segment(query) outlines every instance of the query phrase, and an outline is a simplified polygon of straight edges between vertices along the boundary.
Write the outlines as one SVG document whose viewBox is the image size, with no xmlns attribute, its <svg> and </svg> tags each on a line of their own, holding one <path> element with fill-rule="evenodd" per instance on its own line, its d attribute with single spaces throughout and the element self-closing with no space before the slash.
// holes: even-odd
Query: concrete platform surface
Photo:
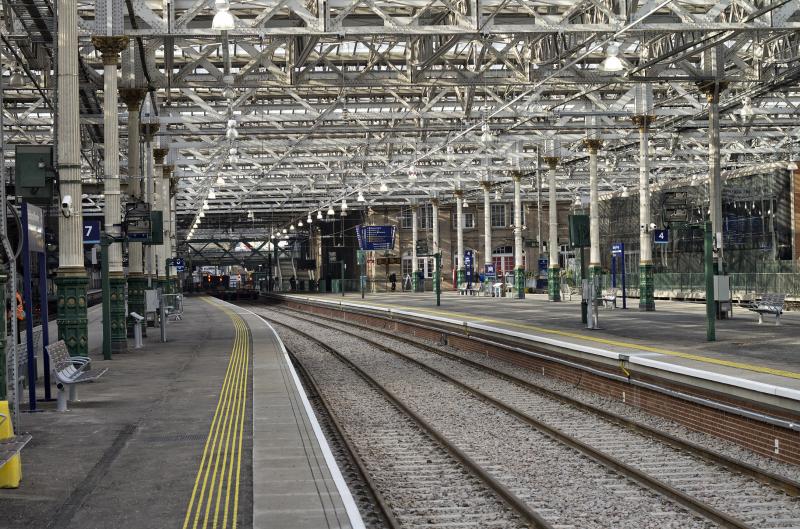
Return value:
<svg viewBox="0 0 800 529">
<path fill-rule="evenodd" d="M 57 414 L 54 402 L 39 403 L 42 413 L 22 413 L 16 430 L 31 433 L 34 438 L 22 453 L 23 481 L 19 489 L 0 489 L 0 528 L 77 529 L 202 527 L 205 518 L 224 511 L 229 520 L 235 511 L 237 527 L 303 528 L 351 527 L 325 459 L 302 404 L 302 399 L 280 347 L 269 328 L 249 315 L 237 315 L 217 300 L 189 296 L 182 321 L 168 323 L 168 343 L 159 342 L 159 329 L 149 329 L 144 347 L 103 360 L 100 351 L 100 307 L 90 309 L 90 353 L 94 367 L 109 369 L 99 381 L 79 387 L 80 402 L 70 403 L 70 412 Z M 237 414 L 225 420 L 219 444 L 210 444 L 222 403 Z M 229 391 L 232 365 L 236 365 L 240 384 Z M 223 433 L 233 440 L 221 451 Z M 242 460 L 238 473 L 232 471 L 235 458 Z M 226 394 L 241 396 L 224 402 Z M 234 426 L 241 418 L 238 439 Z M 348 523 L 333 524 L 337 516 Z M 259 493 L 253 502 L 254 482 Z M 254 481 L 253 466 L 259 470 Z M 254 414 L 254 398 L 259 408 Z M 236 324 L 244 316 L 248 321 Z"/>
<path fill-rule="evenodd" d="M 751 381 L 769 388 L 784 388 L 787 395 L 800 399 L 800 313 L 784 313 L 780 327 L 766 316 L 764 324 L 759 325 L 757 315 L 743 308 L 734 307 L 733 319 L 715 321 L 717 342 L 706 342 L 705 305 L 696 303 L 657 301 L 655 312 L 641 312 L 637 308 L 599 309 L 600 330 L 589 330 L 581 323 L 580 300 L 548 302 L 546 296 L 527 294 L 523 300 L 500 297 L 464 296 L 454 292 L 442 292 L 440 307 L 435 305 L 435 293 L 396 293 L 367 294 L 363 300 L 358 293 L 336 294 L 288 294 L 312 300 L 370 306 L 384 310 L 389 309 L 435 318 L 448 318 L 554 341 L 579 348 L 588 348 L 636 357 L 643 364 L 651 361 L 668 364 L 675 370 L 696 370 Z M 629 307 L 636 307 L 637 300 L 629 300 Z"/>
</svg>

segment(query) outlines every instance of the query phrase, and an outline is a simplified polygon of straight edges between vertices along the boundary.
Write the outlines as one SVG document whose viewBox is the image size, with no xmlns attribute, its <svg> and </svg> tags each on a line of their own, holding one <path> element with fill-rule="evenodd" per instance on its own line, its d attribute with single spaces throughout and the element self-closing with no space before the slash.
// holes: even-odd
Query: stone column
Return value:
<svg viewBox="0 0 800 529">
<path fill-rule="evenodd" d="M 560 290 L 560 268 L 558 260 L 559 249 L 558 240 L 558 223 L 556 173 L 556 168 L 560 157 L 556 156 L 543 157 L 546 164 L 547 162 L 549 169 L 549 236 L 548 243 L 549 257 L 548 280 L 548 300 L 556 302 L 561 301 Z"/>
<path fill-rule="evenodd" d="M 412 266 L 411 278 L 412 282 L 412 292 L 417 292 L 418 288 L 418 262 L 416 246 L 418 238 L 418 207 L 415 203 L 411 205 L 412 219 L 412 238 L 411 242 Z"/>
<path fill-rule="evenodd" d="M 640 292 L 639 301 L 639 309 L 645 311 L 655 311 L 654 294 L 654 278 L 652 256 L 652 244 L 650 226 L 651 219 L 650 204 L 649 173 L 648 139 L 649 133 L 649 126 L 655 118 L 650 115 L 638 115 L 633 117 L 634 124 L 639 128 L 640 147 L 639 152 L 639 166 L 640 170 L 639 181 L 640 240 L 639 288 Z"/>
<path fill-rule="evenodd" d="M 708 158 L 709 172 L 708 178 L 710 219 L 712 224 L 712 231 L 715 237 L 723 232 L 722 201 L 721 165 L 720 156 L 719 93 L 727 87 L 727 82 L 718 82 L 710 81 L 699 84 L 700 90 L 704 93 L 709 104 L 708 111 L 708 122 L 709 154 Z M 722 241 L 720 237 L 717 241 L 717 251 L 714 256 L 715 263 L 715 274 L 724 274 Z"/>
<path fill-rule="evenodd" d="M 492 264 L 492 254 L 493 250 L 492 245 L 491 205 L 490 198 L 490 192 L 491 184 L 488 180 L 481 183 L 483 189 L 484 207 L 484 265 L 488 265 Z M 490 280 L 485 277 L 485 289 L 489 289 Z"/>
<path fill-rule="evenodd" d="M 147 90 L 143 88 L 119 88 L 120 97 L 128 109 L 128 122 L 127 126 L 128 142 L 128 188 L 130 197 L 136 201 L 143 200 L 143 177 L 141 168 L 140 149 L 140 124 L 139 111 Z M 147 287 L 147 281 L 144 275 L 143 256 L 143 247 L 141 242 L 130 242 L 128 246 L 128 307 L 130 312 L 135 312 L 140 315 L 144 315 L 145 309 L 145 291 Z M 128 333 L 132 337 L 133 329 L 133 318 L 128 319 Z M 146 326 L 142 326 L 143 336 L 146 336 Z"/>
<path fill-rule="evenodd" d="M 599 210 L 598 171 L 598 161 L 597 154 L 602 142 L 597 139 L 585 139 L 584 143 L 589 153 L 590 191 L 590 247 L 589 270 L 589 278 L 592 282 L 596 276 L 600 276 L 602 272 L 601 264 L 600 247 Z M 598 291 L 596 295 L 601 294 Z"/>
<path fill-rule="evenodd" d="M 102 53 L 104 66 L 104 191 L 105 208 L 104 217 L 106 234 L 117 237 L 121 236 L 121 226 L 122 220 L 120 194 L 119 163 L 120 150 L 119 143 L 117 81 L 117 68 L 120 52 L 128 46 L 128 36 L 100 36 L 91 38 L 94 47 Z M 127 350 L 127 336 L 125 306 L 125 279 L 122 261 L 122 242 L 117 242 L 110 245 L 108 249 L 111 313 L 111 352 L 123 352 Z"/>
<path fill-rule="evenodd" d="M 515 297 L 522 300 L 525 296 L 525 271 L 523 257 L 523 232 L 522 234 L 523 217 L 521 195 L 521 173 L 513 173 L 514 191 L 514 226 L 513 230 L 514 236 L 514 248 L 515 270 L 514 274 L 515 280 Z"/>
<path fill-rule="evenodd" d="M 154 269 L 157 280 L 157 286 L 162 289 L 162 292 L 167 292 L 166 264 L 167 252 L 167 239 L 163 233 L 167 224 L 165 206 L 168 200 L 169 190 L 168 183 L 165 190 L 164 181 L 164 162 L 165 158 L 168 153 L 168 149 L 164 148 L 154 148 L 153 152 L 154 164 L 153 209 L 162 213 L 162 231 L 163 243 L 152 246 L 154 255 Z"/>
<path fill-rule="evenodd" d="M 458 190 L 455 192 L 456 200 L 457 244 L 456 256 L 457 272 L 457 287 L 466 281 L 466 272 L 464 262 L 463 222 L 463 191 Z"/>
<path fill-rule="evenodd" d="M 68 196 L 71 204 L 59 212 L 59 267 L 56 280 L 58 299 L 58 337 L 64 340 L 71 355 L 88 356 L 88 325 L 86 295 L 88 280 L 84 264 L 80 146 L 79 103 L 79 79 L 78 70 L 79 60 L 77 6 L 76 0 L 57 0 L 57 11 L 59 15 L 58 54 L 58 106 L 57 110 L 59 191 L 62 203 L 66 203 Z"/>
</svg>

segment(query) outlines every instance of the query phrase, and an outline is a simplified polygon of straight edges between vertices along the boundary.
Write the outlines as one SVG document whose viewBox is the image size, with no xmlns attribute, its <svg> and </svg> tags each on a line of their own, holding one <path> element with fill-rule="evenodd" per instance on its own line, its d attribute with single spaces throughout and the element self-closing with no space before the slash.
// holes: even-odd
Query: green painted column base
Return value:
<svg viewBox="0 0 800 529">
<path fill-rule="evenodd" d="M 79 272 L 59 272 L 55 281 L 58 293 L 57 302 L 57 312 L 58 338 L 66 343 L 70 356 L 88 356 L 88 321 L 86 297 L 88 281 L 84 271 Z"/>
<path fill-rule="evenodd" d="M 515 285 L 514 290 L 516 299 L 525 299 L 525 272 L 524 268 L 516 268 L 514 274 L 514 281 Z"/>
<path fill-rule="evenodd" d="M 419 290 L 419 283 L 418 278 L 417 271 L 412 271 L 411 276 L 412 288 L 412 292 L 418 292 Z"/>
<path fill-rule="evenodd" d="M 466 272 L 465 268 L 459 268 L 457 271 L 457 287 L 466 282 Z"/>
<path fill-rule="evenodd" d="M 654 292 L 654 272 L 652 264 L 640 264 L 639 268 L 640 272 L 639 288 L 640 292 L 639 305 L 639 310 L 644 311 L 655 311 Z"/>
<path fill-rule="evenodd" d="M 555 302 L 561 302 L 560 285 L 560 268 L 556 267 L 554 268 L 548 268 L 548 300 Z"/>
<path fill-rule="evenodd" d="M 142 275 L 128 276 L 128 306 L 129 312 L 134 312 L 142 316 L 145 316 L 145 291 L 147 287 L 147 279 Z M 128 318 L 127 324 L 128 332 L 128 336 L 133 337 L 133 318 Z M 142 335 L 146 337 L 146 325 L 142 325 Z"/>
<path fill-rule="evenodd" d="M 125 307 L 125 287 L 126 281 L 124 275 L 112 275 L 109 279 L 110 284 L 111 318 L 111 348 L 112 352 L 126 352 L 128 348 L 127 345 L 127 329 Z"/>
</svg>

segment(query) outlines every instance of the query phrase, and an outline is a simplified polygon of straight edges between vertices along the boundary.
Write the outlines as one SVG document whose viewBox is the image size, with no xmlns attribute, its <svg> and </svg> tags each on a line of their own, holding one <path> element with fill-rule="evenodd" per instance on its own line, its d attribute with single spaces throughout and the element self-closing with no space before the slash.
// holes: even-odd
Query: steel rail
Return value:
<svg viewBox="0 0 800 529">
<path fill-rule="evenodd" d="M 368 471 L 363 461 L 347 435 L 329 401 L 320 390 L 318 383 L 296 356 L 291 349 L 287 347 L 287 351 L 297 370 L 300 377 L 314 392 L 314 397 L 318 398 L 322 405 L 332 426 L 348 453 L 351 460 L 358 470 L 360 477 L 366 485 L 375 501 L 386 524 L 390 529 L 401 529 L 401 524 L 396 518 Z M 262 319 L 267 320 L 259 315 Z"/>
<path fill-rule="evenodd" d="M 424 419 L 412 410 L 390 391 L 378 382 L 357 365 L 328 344 L 306 332 L 297 329 L 277 320 L 258 314 L 264 320 L 284 328 L 314 343 L 339 360 L 379 392 L 391 403 L 415 422 L 418 426 L 435 440 L 468 470 L 494 492 L 531 527 L 535 529 L 555 529 L 550 524 L 508 488 L 493 477 L 476 462 L 460 449 L 450 442 L 447 438 Z"/>
<path fill-rule="evenodd" d="M 313 321 L 315 325 L 340 332 L 369 344 L 374 347 L 404 360 L 460 388 L 482 400 L 516 417 L 539 431 L 589 457 L 618 473 L 625 476 L 723 527 L 738 529 L 751 529 L 749 525 L 736 518 L 718 510 L 662 481 L 623 462 L 529 415 L 523 411 L 461 381 L 444 372 L 388 346 L 339 328 Z"/>
<path fill-rule="evenodd" d="M 711 450 L 691 441 L 684 440 L 650 426 L 560 393 L 505 372 L 416 340 L 354 322 L 346 322 L 350 325 L 403 342 L 477 369 L 483 370 L 497 377 L 521 386 L 538 394 L 575 407 L 583 411 L 595 414 L 612 423 L 669 445 L 674 448 L 686 451 L 711 463 L 719 464 L 730 470 L 755 479 L 776 489 L 796 497 L 800 496 L 800 482 L 759 468 L 755 466 Z M 338 321 L 325 316 L 313 315 L 318 318 L 333 321 Z M 294 313 L 301 313 L 295 309 L 285 308 Z M 327 325 L 313 322 L 322 326 L 335 328 Z M 351 333 L 336 328 L 339 332 Z M 380 345 L 375 341 L 372 345 Z"/>
</svg>

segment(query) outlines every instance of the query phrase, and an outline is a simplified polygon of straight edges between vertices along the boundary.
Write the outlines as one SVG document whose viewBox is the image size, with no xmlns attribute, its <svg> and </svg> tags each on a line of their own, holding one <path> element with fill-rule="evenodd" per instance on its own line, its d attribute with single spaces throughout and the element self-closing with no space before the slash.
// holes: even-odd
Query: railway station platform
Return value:
<svg viewBox="0 0 800 529">
<path fill-rule="evenodd" d="M 528 294 L 521 300 L 503 297 L 466 296 L 453 292 L 442 292 L 440 307 L 436 306 L 434 293 L 397 293 L 367 294 L 362 301 L 358 293 L 338 294 L 283 294 L 285 298 L 337 305 L 419 320 L 424 323 L 443 323 L 545 345 L 578 357 L 608 362 L 621 362 L 629 367 L 707 389 L 713 389 L 768 405 L 800 412 L 800 313 L 785 312 L 779 327 L 767 316 L 760 325 L 756 313 L 735 306 L 732 319 L 716 321 L 716 342 L 706 342 L 705 306 L 701 304 L 659 300 L 656 312 L 641 312 L 635 308 L 599 309 L 600 329 L 590 330 L 581 322 L 580 298 L 556 303 L 547 301 L 546 295 Z M 632 299 L 627 306 L 634 307 L 638 300 Z"/>
<path fill-rule="evenodd" d="M 115 355 L 111 361 L 102 360 L 99 306 L 90 309 L 90 353 L 94 369 L 109 369 L 97 382 L 80 385 L 78 402 L 71 402 L 69 412 L 56 413 L 54 403 L 40 403 L 41 413 L 21 413 L 16 431 L 30 433 L 34 438 L 22 452 L 22 481 L 18 489 L 0 489 L 0 527 L 11 528 L 159 528 L 238 527 L 315 529 L 319 527 L 363 528 L 360 516 L 282 344 L 268 324 L 247 311 L 207 296 L 186 297 L 182 321 L 168 322 L 167 343 L 160 343 L 158 329 L 149 333 L 142 348 Z"/>
</svg>

